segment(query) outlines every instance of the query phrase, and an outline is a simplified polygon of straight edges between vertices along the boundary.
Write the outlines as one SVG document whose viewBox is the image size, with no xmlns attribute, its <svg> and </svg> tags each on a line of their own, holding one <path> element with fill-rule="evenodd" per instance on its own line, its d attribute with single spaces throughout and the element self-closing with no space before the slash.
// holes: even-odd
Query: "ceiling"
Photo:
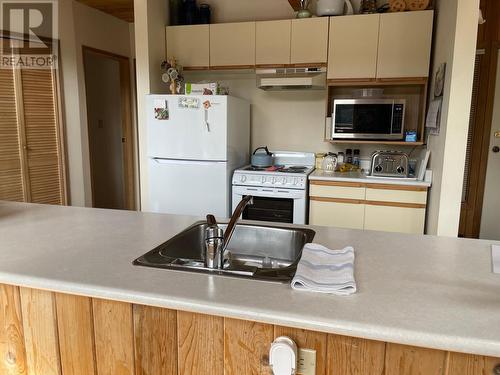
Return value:
<svg viewBox="0 0 500 375">
<path fill-rule="evenodd" d="M 77 0 L 77 1 L 93 8 L 95 8 L 111 15 L 121 19 L 127 22 L 134 22 L 134 0 Z"/>
</svg>

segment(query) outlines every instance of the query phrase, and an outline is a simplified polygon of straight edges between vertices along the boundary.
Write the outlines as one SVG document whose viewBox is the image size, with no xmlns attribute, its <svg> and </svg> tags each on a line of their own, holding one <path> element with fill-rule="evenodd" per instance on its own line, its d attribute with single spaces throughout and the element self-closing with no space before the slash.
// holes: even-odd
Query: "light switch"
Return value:
<svg viewBox="0 0 500 375">
<path fill-rule="evenodd" d="M 298 366 L 297 373 L 303 375 L 316 375 L 316 350 L 299 348 L 298 353 Z"/>
</svg>

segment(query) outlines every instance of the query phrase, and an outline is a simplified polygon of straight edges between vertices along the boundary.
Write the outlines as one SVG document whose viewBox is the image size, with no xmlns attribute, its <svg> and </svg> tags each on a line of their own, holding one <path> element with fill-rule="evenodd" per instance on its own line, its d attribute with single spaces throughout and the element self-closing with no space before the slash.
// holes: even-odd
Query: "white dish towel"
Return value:
<svg viewBox="0 0 500 375">
<path fill-rule="evenodd" d="M 297 270 L 291 284 L 292 288 L 296 290 L 303 290 L 341 295 L 349 295 L 356 292 L 356 283 L 354 277 L 354 249 L 350 246 L 340 250 L 332 250 L 318 244 L 313 243 L 309 243 L 304 246 L 301 258 L 298 264 Z"/>
</svg>

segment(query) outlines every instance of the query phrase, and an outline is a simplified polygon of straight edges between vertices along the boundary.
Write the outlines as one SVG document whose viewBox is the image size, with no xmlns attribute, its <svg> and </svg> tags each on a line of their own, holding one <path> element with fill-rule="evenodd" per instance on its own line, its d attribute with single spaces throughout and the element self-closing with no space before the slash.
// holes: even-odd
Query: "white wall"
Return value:
<svg viewBox="0 0 500 375">
<path fill-rule="evenodd" d="M 210 5 L 212 9 L 212 23 L 237 22 L 260 20 L 266 20 L 289 19 L 295 17 L 294 11 L 289 4 L 288 0 L 203 0 L 202 2 Z M 358 11 L 361 0 L 350 0 L 356 13 Z M 311 1 L 310 9 L 314 14 L 316 1 Z M 377 0 L 378 5 L 382 5 L 388 1 L 383 0 Z"/>
<path fill-rule="evenodd" d="M 167 93 L 167 87 L 162 85 L 160 65 L 165 58 L 165 25 L 167 25 L 168 16 L 167 1 L 163 0 L 134 0 L 135 50 L 136 61 L 137 99 L 138 137 L 141 202 L 141 209 L 148 211 L 148 194 L 144 193 L 148 191 L 148 173 L 146 147 L 147 130 L 146 125 L 145 95 L 151 93 Z"/>
<path fill-rule="evenodd" d="M 124 56 L 131 56 L 129 23 L 116 18 L 72 0 L 59 0 L 59 23 L 60 57 L 62 73 L 64 109 L 67 143 L 70 201 L 71 205 L 88 206 L 92 205 L 88 138 L 87 115 L 84 76 L 82 46 L 87 46 Z"/>
<path fill-rule="evenodd" d="M 441 131 L 439 136 L 430 136 L 428 146 L 431 151 L 431 157 L 430 166 L 433 171 L 434 181 L 430 192 L 427 216 L 427 233 L 449 236 L 457 236 L 459 224 L 462 187 L 465 159 L 465 153 L 467 137 L 473 77 L 478 19 L 479 0 L 440 0 L 435 2 L 437 16 L 435 24 L 433 56 L 433 73 L 441 63 L 447 62 L 445 88 L 442 107 L 441 124 Z M 432 96 L 433 83 L 430 92 Z"/>
</svg>

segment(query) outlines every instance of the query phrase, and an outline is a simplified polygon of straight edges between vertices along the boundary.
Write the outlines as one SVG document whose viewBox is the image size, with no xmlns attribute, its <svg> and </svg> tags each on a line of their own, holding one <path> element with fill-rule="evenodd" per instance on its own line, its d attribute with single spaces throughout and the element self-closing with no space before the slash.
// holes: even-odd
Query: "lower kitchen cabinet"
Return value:
<svg viewBox="0 0 500 375">
<path fill-rule="evenodd" d="M 364 229 L 369 230 L 374 230 L 392 232 L 423 234 L 424 230 L 425 216 L 425 208 L 416 208 L 379 205 L 366 204 L 364 214 Z"/>
<path fill-rule="evenodd" d="M 377 230 L 381 231 L 422 234 L 424 233 L 427 196 L 427 187 L 418 186 L 360 183 L 329 181 L 310 181 L 310 201 L 309 224 L 355 229 Z"/>
<path fill-rule="evenodd" d="M 310 201 L 310 214 L 309 223 L 313 225 L 331 226 L 343 228 L 362 229 L 364 228 L 364 215 L 365 205 L 358 203 L 349 203 L 339 202 L 327 200 L 330 198 L 316 198 L 312 197 Z"/>
</svg>

